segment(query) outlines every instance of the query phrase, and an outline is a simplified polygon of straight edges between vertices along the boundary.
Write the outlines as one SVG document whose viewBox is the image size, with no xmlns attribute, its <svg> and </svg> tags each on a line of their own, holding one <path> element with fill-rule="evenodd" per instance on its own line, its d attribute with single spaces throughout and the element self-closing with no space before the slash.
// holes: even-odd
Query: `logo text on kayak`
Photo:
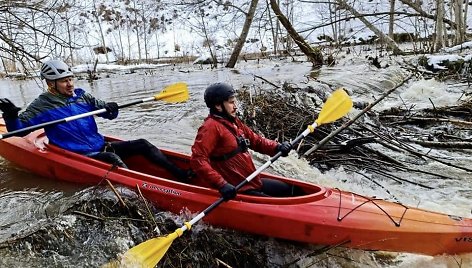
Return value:
<svg viewBox="0 0 472 268">
<path fill-rule="evenodd" d="M 181 193 L 173 189 L 163 188 L 153 184 L 148 184 L 150 183 L 143 182 L 141 185 L 142 188 L 158 191 L 168 194 L 179 195 L 180 197 Z"/>
<path fill-rule="evenodd" d="M 459 237 L 455 238 L 456 242 L 471 242 L 472 244 L 472 237 Z"/>
</svg>

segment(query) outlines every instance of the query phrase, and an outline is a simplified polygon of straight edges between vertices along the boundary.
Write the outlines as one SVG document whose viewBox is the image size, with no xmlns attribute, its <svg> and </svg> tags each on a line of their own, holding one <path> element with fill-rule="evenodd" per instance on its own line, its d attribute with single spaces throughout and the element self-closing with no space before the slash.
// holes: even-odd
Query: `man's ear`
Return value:
<svg viewBox="0 0 472 268">
<path fill-rule="evenodd" d="M 216 106 L 215 104 L 215 107 L 218 112 L 222 112 L 223 110 L 223 108 L 221 104 L 217 104 Z"/>
</svg>

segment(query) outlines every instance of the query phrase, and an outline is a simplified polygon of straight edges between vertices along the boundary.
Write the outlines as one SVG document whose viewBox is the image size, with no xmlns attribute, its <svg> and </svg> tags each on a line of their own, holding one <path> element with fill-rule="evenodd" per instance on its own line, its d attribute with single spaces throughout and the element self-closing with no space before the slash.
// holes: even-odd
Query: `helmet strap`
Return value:
<svg viewBox="0 0 472 268">
<path fill-rule="evenodd" d="M 57 91 L 56 87 L 57 89 L 57 85 L 55 79 L 54 81 L 50 81 L 54 83 L 54 86 L 50 85 L 51 84 L 47 82 L 47 88 L 48 92 L 54 95 L 59 95 L 61 94 Z"/>
<path fill-rule="evenodd" d="M 224 107 L 223 103 L 221 103 L 220 106 L 222 107 L 222 111 L 220 111 L 214 106 L 210 108 L 210 114 L 216 115 L 226 119 L 230 121 L 231 122 L 235 122 L 235 118 L 230 115 L 226 110 Z"/>
</svg>

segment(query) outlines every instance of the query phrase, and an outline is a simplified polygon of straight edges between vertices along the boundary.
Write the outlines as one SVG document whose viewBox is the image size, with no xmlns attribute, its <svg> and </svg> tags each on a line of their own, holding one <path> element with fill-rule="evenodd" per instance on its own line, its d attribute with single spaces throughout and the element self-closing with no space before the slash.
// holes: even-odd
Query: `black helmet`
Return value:
<svg viewBox="0 0 472 268">
<path fill-rule="evenodd" d="M 235 95 L 235 91 L 234 91 L 233 87 L 228 84 L 224 83 L 216 83 L 207 87 L 204 94 L 204 99 L 207 106 L 208 107 L 213 109 L 214 105 L 220 104 L 227 100 L 231 97 Z"/>
</svg>

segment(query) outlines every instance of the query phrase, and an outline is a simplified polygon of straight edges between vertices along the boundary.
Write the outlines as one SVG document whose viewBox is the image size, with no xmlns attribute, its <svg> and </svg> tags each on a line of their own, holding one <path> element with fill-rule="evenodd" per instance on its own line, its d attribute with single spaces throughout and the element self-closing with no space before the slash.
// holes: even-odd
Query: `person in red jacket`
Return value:
<svg viewBox="0 0 472 268">
<path fill-rule="evenodd" d="M 230 85 L 223 83 L 217 83 L 209 86 L 204 93 L 205 102 L 210 112 L 208 116 L 198 130 L 192 149 L 192 154 L 190 163 L 192 170 L 196 173 L 195 184 L 218 189 L 225 201 L 234 198 L 236 194 L 235 186 L 244 180 L 256 170 L 249 149 L 272 156 L 281 151 L 283 156 L 287 156 L 292 148 L 289 142 L 280 143 L 262 137 L 254 132 L 237 118 L 237 104 L 234 90 Z M 266 178 L 262 178 L 258 175 L 239 190 L 243 193 L 253 195 L 278 197 L 300 195 L 299 191 L 296 187 L 280 181 Z"/>
</svg>

